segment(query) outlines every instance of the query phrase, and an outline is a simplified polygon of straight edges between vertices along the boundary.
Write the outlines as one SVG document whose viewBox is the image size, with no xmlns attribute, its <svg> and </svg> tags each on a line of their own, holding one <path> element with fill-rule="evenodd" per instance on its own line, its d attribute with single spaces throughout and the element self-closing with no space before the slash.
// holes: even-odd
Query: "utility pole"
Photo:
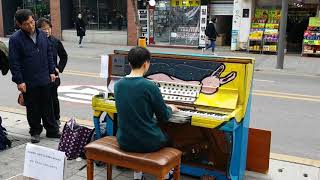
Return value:
<svg viewBox="0 0 320 180">
<path fill-rule="evenodd" d="M 286 42 L 285 44 L 286 38 L 286 31 L 287 25 L 288 7 L 288 0 L 282 0 L 282 6 L 281 13 L 280 26 L 279 43 L 279 45 L 277 55 L 277 64 L 276 68 L 279 69 L 283 69 L 284 61 L 284 51 L 286 47 L 285 48 Z"/>
</svg>

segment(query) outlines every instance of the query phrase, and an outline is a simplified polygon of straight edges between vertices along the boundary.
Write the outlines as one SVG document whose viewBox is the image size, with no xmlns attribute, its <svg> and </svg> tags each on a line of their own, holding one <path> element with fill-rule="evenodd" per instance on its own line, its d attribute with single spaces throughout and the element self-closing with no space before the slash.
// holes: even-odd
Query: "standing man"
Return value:
<svg viewBox="0 0 320 180">
<path fill-rule="evenodd" d="M 57 122 L 53 117 L 52 99 L 50 93 L 50 83 L 55 81 L 55 66 L 54 64 L 51 46 L 46 34 L 42 31 L 36 28 L 35 27 L 35 22 L 33 18 L 33 13 L 28 9 L 21 9 L 16 12 L 15 18 L 20 29 L 11 36 L 9 42 L 9 62 L 12 75 L 12 79 L 17 85 L 18 90 L 22 92 L 24 97 L 27 113 L 27 117 L 30 128 L 31 142 L 36 143 L 40 142 L 40 135 L 44 127 L 46 130 L 46 136 L 49 138 L 60 138 L 61 136 Z M 43 127 L 41 124 L 41 118 L 43 123 Z"/>
<path fill-rule="evenodd" d="M 214 16 L 209 23 L 205 31 L 205 34 L 210 42 L 211 43 L 205 46 L 207 47 L 202 50 L 208 50 L 206 49 L 212 48 L 212 52 L 215 56 L 216 55 L 215 52 L 215 43 L 217 36 L 219 36 L 217 32 L 214 24 L 216 23 L 216 19 Z"/>
<path fill-rule="evenodd" d="M 52 35 L 52 25 L 50 21 L 48 19 L 44 18 L 40 18 L 37 22 L 37 27 L 44 31 L 46 33 L 49 40 L 51 42 L 53 54 L 53 59 L 56 67 L 55 69 L 56 73 L 55 73 L 57 77 L 54 83 L 51 84 L 51 95 L 53 103 L 53 114 L 59 125 L 61 124 L 60 119 L 60 108 L 58 96 L 58 88 L 61 82 L 60 83 L 59 73 L 62 73 L 67 63 L 68 57 L 67 53 L 61 41 L 53 36 Z M 59 62 L 58 59 L 58 55 L 59 57 Z"/>
</svg>

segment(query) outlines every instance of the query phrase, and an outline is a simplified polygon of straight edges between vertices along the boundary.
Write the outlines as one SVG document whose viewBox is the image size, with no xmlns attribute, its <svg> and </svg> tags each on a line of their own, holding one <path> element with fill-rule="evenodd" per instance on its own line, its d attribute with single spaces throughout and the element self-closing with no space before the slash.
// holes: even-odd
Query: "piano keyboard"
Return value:
<svg viewBox="0 0 320 180">
<path fill-rule="evenodd" d="M 192 117 L 196 116 L 202 118 L 218 120 L 224 120 L 226 117 L 227 116 L 223 114 L 213 113 L 203 112 L 192 110 L 183 110 L 181 109 L 177 112 L 173 113 L 171 118 L 169 120 L 170 122 L 179 123 L 184 123 L 191 122 L 192 118 Z"/>
<path fill-rule="evenodd" d="M 195 110 L 185 109 L 179 107 L 179 111 L 173 113 L 171 118 L 169 120 L 170 122 L 177 123 L 189 123 L 193 120 L 191 119 L 197 117 L 197 119 L 204 119 L 220 121 L 226 120 L 225 119 L 227 115 L 223 114 L 208 112 L 204 112 Z M 93 106 L 96 110 L 98 107 L 98 109 L 102 108 L 102 109 L 106 108 L 109 109 L 110 112 L 115 113 L 116 113 L 115 102 L 114 100 L 110 100 L 102 98 L 95 98 L 95 99 L 93 102 Z"/>
</svg>

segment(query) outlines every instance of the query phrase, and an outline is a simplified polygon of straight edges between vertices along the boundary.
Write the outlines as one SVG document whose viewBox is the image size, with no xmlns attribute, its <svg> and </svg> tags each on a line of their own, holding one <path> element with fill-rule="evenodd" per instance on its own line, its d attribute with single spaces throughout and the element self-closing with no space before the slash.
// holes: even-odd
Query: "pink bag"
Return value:
<svg viewBox="0 0 320 180">
<path fill-rule="evenodd" d="M 86 127 L 80 125 L 76 123 L 75 118 L 71 118 L 65 125 L 63 129 L 62 136 L 59 143 L 58 150 L 66 153 L 66 156 L 68 160 L 76 159 L 77 158 L 84 155 L 84 148 L 91 140 L 94 130 L 95 129 L 90 129 Z"/>
</svg>

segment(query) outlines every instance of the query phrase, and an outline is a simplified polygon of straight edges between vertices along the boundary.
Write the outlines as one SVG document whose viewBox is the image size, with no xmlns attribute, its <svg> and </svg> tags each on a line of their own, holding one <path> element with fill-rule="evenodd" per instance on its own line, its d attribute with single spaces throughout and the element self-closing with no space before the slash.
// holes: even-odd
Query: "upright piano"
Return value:
<svg viewBox="0 0 320 180">
<path fill-rule="evenodd" d="M 230 179 L 234 180 L 243 179 L 246 167 L 246 162 L 251 101 L 251 92 L 254 64 L 254 60 L 250 58 L 226 57 L 220 57 L 203 54 L 186 54 L 155 52 L 151 52 L 152 55 L 150 68 L 145 77 L 157 84 L 166 103 L 178 106 L 179 112 L 173 114 L 168 123 L 161 125 L 164 132 L 168 134 L 172 141 L 174 147 L 183 151 L 181 171 L 182 173 L 198 177 L 206 175 L 213 176 L 217 179 Z M 115 50 L 114 53 L 109 55 L 109 66 L 108 89 L 112 93 L 114 84 L 120 79 L 130 73 L 130 67 L 127 58 L 128 54 L 128 50 Z M 94 112 L 95 129 L 99 129 L 99 118 L 102 112 L 107 112 L 110 116 L 109 127 L 116 118 L 116 113 L 115 102 L 113 96 L 95 96 L 92 101 L 92 105 Z M 97 136 L 100 137 L 100 132 L 97 132 Z"/>
</svg>

